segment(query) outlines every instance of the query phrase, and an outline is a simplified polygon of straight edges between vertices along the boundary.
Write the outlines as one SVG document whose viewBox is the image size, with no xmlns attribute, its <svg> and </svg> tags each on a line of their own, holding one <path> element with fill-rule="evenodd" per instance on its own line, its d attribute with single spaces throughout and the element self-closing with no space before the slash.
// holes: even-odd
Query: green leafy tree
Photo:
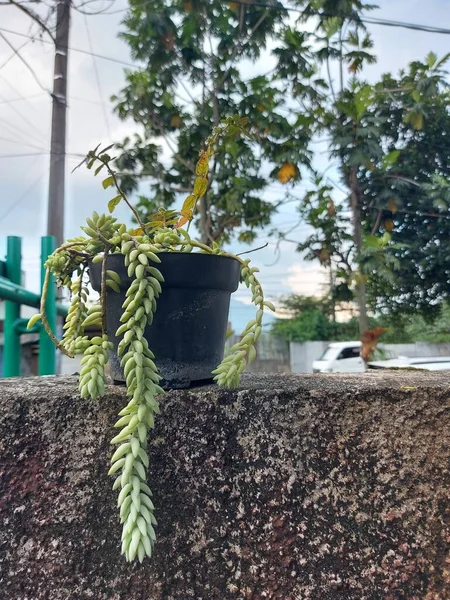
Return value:
<svg viewBox="0 0 450 600">
<path fill-rule="evenodd" d="M 320 299 L 312 297 L 296 295 L 292 295 L 283 300 L 281 312 L 290 317 L 277 319 L 272 326 L 272 333 L 277 336 L 288 341 L 299 342 L 323 340 L 328 340 L 332 339 L 336 332 L 335 324 L 331 318 L 332 309 L 330 301 L 326 298 Z"/>
<path fill-rule="evenodd" d="M 121 185 L 125 192 L 140 191 L 143 179 L 149 179 L 150 193 L 139 197 L 137 207 L 143 218 L 161 206 L 170 207 L 180 194 L 185 194 L 194 178 L 198 149 L 213 127 L 226 118 L 235 114 L 248 118 L 251 138 L 241 139 L 228 138 L 222 142 L 225 148 L 215 156 L 206 192 L 198 206 L 198 225 L 203 243 L 228 240 L 237 231 L 241 241 L 251 241 L 255 236 L 255 229 L 269 224 L 277 205 L 264 200 L 264 191 L 274 179 L 290 185 L 301 178 L 302 165 L 310 164 L 311 154 L 308 147 L 313 119 L 297 115 L 299 110 L 289 105 L 285 89 L 288 75 L 263 71 L 269 55 L 268 48 L 281 37 L 290 43 L 279 52 L 291 54 L 291 63 L 295 65 L 303 96 L 314 98 L 317 89 L 324 86 L 315 64 L 302 60 L 302 35 L 288 28 L 287 13 L 277 1 L 267 7 L 244 3 L 224 3 L 217 0 L 156 0 L 150 4 L 132 0 L 124 25 L 122 36 L 130 46 L 134 59 L 142 63 L 142 68 L 126 74 L 127 84 L 115 99 L 117 113 L 121 119 L 133 119 L 143 133 L 124 141 L 117 162 L 121 174 Z M 251 71 L 263 73 L 252 76 Z"/>
<path fill-rule="evenodd" d="M 393 279 L 382 278 L 376 271 L 370 276 L 369 299 L 374 309 L 397 314 L 416 312 L 438 315 L 442 301 L 450 295 L 450 257 L 446 249 L 450 235 L 449 209 L 450 205 L 450 114 L 448 110 L 450 94 L 442 67 L 448 56 L 440 60 L 431 52 L 423 62 L 414 62 L 396 78 L 386 74 L 377 86 L 376 114 L 381 124 L 381 138 L 393 161 L 385 170 L 376 169 L 360 172 L 360 186 L 364 189 L 363 208 L 366 231 L 370 228 L 379 235 L 391 235 L 392 245 L 391 252 L 398 265 Z"/>
<path fill-rule="evenodd" d="M 342 178 L 348 192 L 346 203 L 351 212 L 351 227 L 346 230 L 351 232 L 352 245 L 340 222 L 335 228 L 331 222 L 338 217 L 330 211 L 328 198 L 330 190 L 325 188 L 320 177 L 315 177 L 315 202 L 311 203 L 311 196 L 307 194 L 300 209 L 307 222 L 321 220 L 322 230 L 310 240 L 313 255 L 330 268 L 335 257 L 338 241 L 340 258 L 339 275 L 344 277 L 348 290 L 351 283 L 356 290 L 356 298 L 358 302 L 361 334 L 368 329 L 367 314 L 366 285 L 362 269 L 354 266 L 362 263 L 363 237 L 361 207 L 361 191 L 357 184 L 358 165 L 363 164 L 368 152 L 375 152 L 382 157 L 383 151 L 377 139 L 376 124 L 374 118 L 367 129 L 361 124 L 368 105 L 370 88 L 360 85 L 355 77 L 365 64 L 374 62 L 375 58 L 371 52 L 373 44 L 360 19 L 361 10 L 373 7 L 354 0 L 344 0 L 337 2 L 318 0 L 307 5 L 305 14 L 300 17 L 301 22 L 315 10 L 319 15 L 319 22 L 315 33 L 307 39 L 303 53 L 311 63 L 322 64 L 329 78 L 324 88 L 316 88 L 316 96 L 302 100 L 306 114 L 313 120 L 315 133 L 330 139 L 330 158 L 338 158 Z M 288 56 L 280 56 L 278 69 L 289 68 Z M 338 67 L 338 87 L 332 81 L 332 66 Z M 344 70 L 351 75 L 349 81 L 345 81 Z M 315 214 L 308 215 L 308 203 Z M 295 96 L 297 86 L 292 84 L 292 92 Z M 304 244 L 298 249 L 305 250 Z"/>
<path fill-rule="evenodd" d="M 426 319 L 420 314 L 412 315 L 408 315 L 403 322 L 403 328 L 409 341 L 414 341 L 433 343 L 443 343 L 450 344 L 450 305 L 446 302 L 435 308 L 435 316 L 434 320 Z"/>
<path fill-rule="evenodd" d="M 333 295 L 349 299 L 353 296 L 358 306 L 360 335 L 370 327 L 367 309 L 415 310 L 420 305 L 424 308 L 435 300 L 436 304 L 449 292 L 447 266 L 438 274 L 443 263 L 441 247 L 447 238 L 448 182 L 448 96 L 443 68 L 447 56 L 440 60 L 431 53 L 424 62 L 414 62 L 397 78 L 386 74 L 377 85 L 370 85 L 358 75 L 364 64 L 374 62 L 371 40 L 357 16 L 363 6 L 352 2 L 329 3 L 320 1 L 309 6 L 323 10 L 315 38 L 316 47 L 310 46 L 310 56 L 322 63 L 328 74 L 327 88 L 318 90 L 313 102 L 304 102 L 305 114 L 314 118 L 314 132 L 328 141 L 330 161 L 335 160 L 340 178 L 339 193 L 326 177 L 315 175 L 312 189 L 301 200 L 300 213 L 315 231 L 297 247 L 309 259 L 315 259 L 330 270 L 335 283 Z M 332 79 L 333 68 L 338 83 Z M 280 60 L 280 68 L 288 65 Z"/>
<path fill-rule="evenodd" d="M 350 317 L 347 321 L 339 322 L 335 320 L 336 302 L 330 295 L 318 298 L 293 294 L 283 299 L 278 314 L 283 317 L 278 319 L 272 324 L 271 333 L 287 341 L 297 342 L 316 341 L 346 341 L 358 338 L 358 318 Z M 375 327 L 380 325 L 377 319 L 369 319 L 370 327 Z"/>
</svg>

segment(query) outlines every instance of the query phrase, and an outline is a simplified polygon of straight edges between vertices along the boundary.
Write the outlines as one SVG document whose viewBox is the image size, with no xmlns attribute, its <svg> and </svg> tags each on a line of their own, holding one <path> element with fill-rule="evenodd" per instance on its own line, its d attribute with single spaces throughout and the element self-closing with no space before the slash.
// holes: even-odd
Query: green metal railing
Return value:
<svg viewBox="0 0 450 600">
<path fill-rule="evenodd" d="M 38 375 L 48 375 L 55 374 L 56 368 L 56 351 L 54 345 L 40 323 L 35 324 L 32 329 L 27 331 L 26 327 L 28 319 L 20 318 L 20 309 L 21 305 L 40 308 L 41 296 L 21 287 L 21 238 L 14 236 L 8 236 L 7 241 L 6 261 L 0 261 L 0 299 L 5 300 L 4 339 L 4 356 L 3 377 L 13 377 L 20 376 L 21 356 L 21 333 L 39 333 L 39 348 Z M 46 312 L 49 323 L 53 331 L 56 331 L 57 315 L 65 316 L 68 308 L 56 301 L 56 288 L 52 277 L 47 295 L 46 304 Z M 56 249 L 56 239 L 52 236 L 46 236 L 41 239 L 41 289 L 44 281 L 45 273 L 44 264 L 47 258 Z"/>
</svg>

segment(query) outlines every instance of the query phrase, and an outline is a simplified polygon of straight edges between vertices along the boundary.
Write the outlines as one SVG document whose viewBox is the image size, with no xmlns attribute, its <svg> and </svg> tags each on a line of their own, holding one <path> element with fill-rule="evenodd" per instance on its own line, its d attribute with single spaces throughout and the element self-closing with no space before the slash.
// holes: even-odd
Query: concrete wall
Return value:
<svg viewBox="0 0 450 600">
<path fill-rule="evenodd" d="M 0 598 L 4 600 L 447 600 L 450 596 L 449 546 L 450 532 L 450 376 L 442 374 L 398 373 L 300 376 L 290 375 L 247 376 L 237 391 L 222 391 L 213 386 L 168 393 L 162 400 L 156 428 L 149 438 L 150 467 L 149 480 L 156 508 L 158 538 L 153 557 L 141 564 L 127 564 L 119 554 L 121 529 L 117 516 L 117 493 L 112 491 L 107 472 L 116 415 L 126 402 L 123 387 L 108 387 L 106 397 L 93 401 L 78 398 L 75 378 L 34 378 L 0 381 Z"/>
<path fill-rule="evenodd" d="M 410 357 L 448 356 L 450 356 L 450 344 L 433 344 L 422 342 L 415 342 L 417 343 L 405 344 L 381 344 L 382 347 L 396 355 L 402 355 Z"/>
<path fill-rule="evenodd" d="M 72 375 L 80 372 L 81 366 L 81 355 L 78 355 L 73 358 L 70 358 L 63 354 L 58 351 L 59 357 L 59 375 Z"/>
<path fill-rule="evenodd" d="M 313 361 L 319 359 L 325 350 L 329 343 L 330 342 L 316 341 L 309 341 L 311 342 L 299 343 L 292 342 L 289 344 L 290 358 L 290 364 L 291 372 L 296 373 L 312 373 L 312 365 Z"/>
</svg>

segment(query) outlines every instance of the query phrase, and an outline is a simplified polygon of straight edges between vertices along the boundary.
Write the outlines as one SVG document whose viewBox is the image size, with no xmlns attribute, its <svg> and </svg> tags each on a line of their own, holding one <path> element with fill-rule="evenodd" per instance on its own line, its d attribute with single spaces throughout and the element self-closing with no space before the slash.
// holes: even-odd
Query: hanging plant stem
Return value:
<svg viewBox="0 0 450 600">
<path fill-rule="evenodd" d="M 50 281 L 51 273 L 50 268 L 47 268 L 44 280 L 42 291 L 40 306 L 40 319 L 45 330 L 47 334 L 55 345 L 62 353 L 73 359 L 74 355 L 67 350 L 61 342 L 57 339 L 50 326 L 46 315 L 45 308 L 48 290 Z M 28 325 L 29 329 L 36 321 L 32 322 L 31 319 Z"/>
<path fill-rule="evenodd" d="M 110 248 L 109 244 L 106 243 L 103 257 L 101 269 L 101 286 L 100 301 L 102 309 L 102 333 L 103 335 L 107 334 L 106 306 L 106 281 L 107 261 Z"/>
</svg>

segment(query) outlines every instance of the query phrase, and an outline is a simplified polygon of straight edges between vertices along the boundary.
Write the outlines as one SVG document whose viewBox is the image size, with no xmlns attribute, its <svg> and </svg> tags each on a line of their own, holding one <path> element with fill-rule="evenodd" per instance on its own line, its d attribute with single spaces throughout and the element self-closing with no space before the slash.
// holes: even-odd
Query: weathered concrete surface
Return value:
<svg viewBox="0 0 450 600">
<path fill-rule="evenodd" d="M 187 600 L 270 599 L 293 600 L 417 600 L 444 600 L 450 597 L 450 471 L 450 375 L 394 372 L 347 376 L 333 375 L 303 376 L 247 376 L 240 391 L 226 392 L 210 387 L 167 394 L 151 443 L 151 482 L 157 507 L 159 541 L 153 559 L 142 564 L 126 565 L 119 553 L 120 527 L 115 513 L 116 495 L 106 474 L 115 417 L 123 404 L 123 389 L 110 387 L 107 398 L 88 402 L 77 397 L 75 377 L 1 381 L 0 388 L 0 598 L 4 600 Z"/>
</svg>

